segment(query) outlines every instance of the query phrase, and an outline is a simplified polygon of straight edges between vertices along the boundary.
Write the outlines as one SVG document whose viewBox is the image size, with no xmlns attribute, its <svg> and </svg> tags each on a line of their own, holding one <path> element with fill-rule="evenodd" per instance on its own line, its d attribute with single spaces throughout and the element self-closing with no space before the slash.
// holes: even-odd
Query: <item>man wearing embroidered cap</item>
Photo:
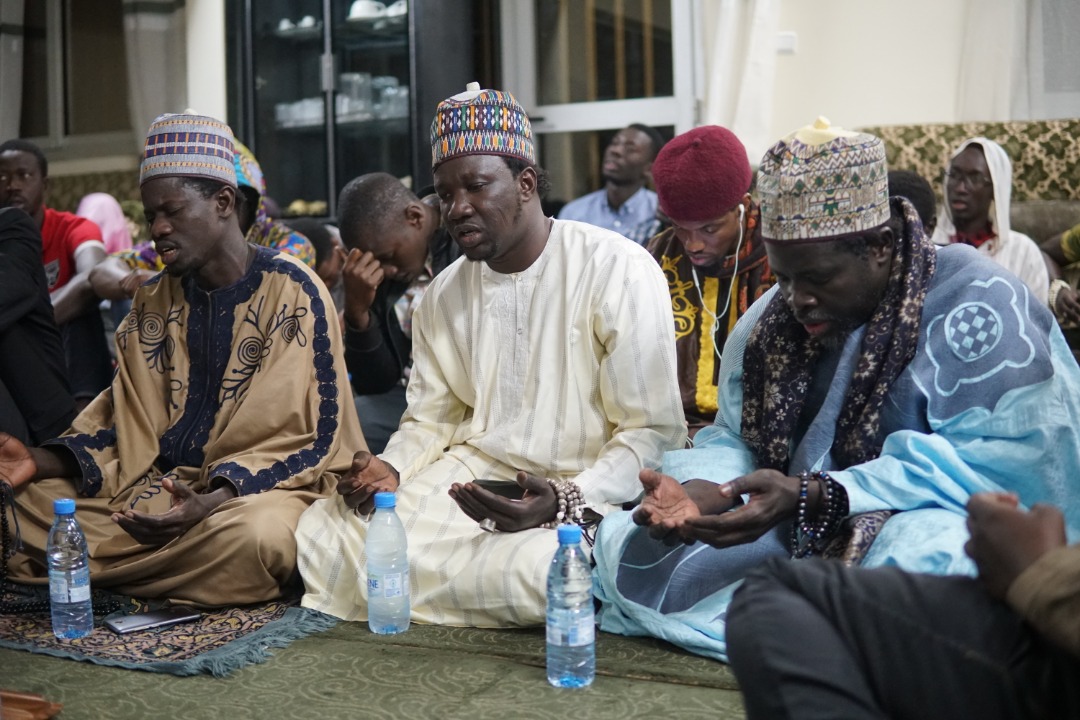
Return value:
<svg viewBox="0 0 1080 720">
<path fill-rule="evenodd" d="M 698 432 L 695 449 L 667 453 L 662 473 L 642 472 L 646 495 L 637 511 L 607 517 L 600 527 L 595 553 L 601 628 L 627 634 L 654 634 L 701 654 L 726 658 L 725 614 L 732 594 L 747 571 L 772 557 L 823 555 L 869 566 L 893 565 L 928 573 L 973 573 L 974 567 L 965 554 L 965 502 L 978 491 L 1017 493 L 1022 504 L 1051 501 L 1063 508 L 1070 537 L 1080 537 L 1080 437 L 1080 373 L 1048 311 L 1030 298 L 1027 286 L 967 246 L 934 249 L 906 198 L 888 198 L 885 152 L 879 138 L 834 128 L 823 119 L 778 142 L 762 159 L 758 178 L 763 238 L 777 283 L 740 319 L 726 345 L 715 425 Z"/>
<path fill-rule="evenodd" d="M 537 625 L 544 621 L 547 566 L 556 547 L 554 523 L 580 521 L 612 511 L 641 492 L 636 475 L 644 467 L 655 467 L 663 451 L 683 445 L 685 434 L 676 379 L 669 302 L 661 272 L 643 248 L 595 226 L 546 218 L 539 205 L 545 178 L 536 165 L 529 118 L 509 93 L 475 88 L 440 103 L 432 129 L 433 169 L 443 223 L 464 255 L 434 278 L 412 318 L 414 366 L 407 390 L 408 408 L 381 456 L 359 453 L 336 498 L 315 503 L 301 519 L 297 534 L 307 606 L 347 619 L 363 619 L 367 612 L 363 547 L 367 524 L 364 518 L 375 490 L 397 490 L 397 508 L 408 533 L 413 621 L 470 626 Z"/>
<path fill-rule="evenodd" d="M 223 122 L 196 115 L 163 115 L 149 128 L 141 171 L 141 193 L 150 235 L 166 269 L 137 290 L 125 325 L 117 331 L 118 367 L 112 386 L 96 398 L 62 436 L 31 449 L 7 436 L 0 436 L 0 480 L 13 484 L 24 549 L 8 563 L 12 580 L 42 582 L 45 576 L 44 552 L 53 498 L 78 495 L 77 515 L 88 537 L 92 585 L 127 594 L 212 606 L 258 602 L 278 597 L 295 571 L 294 526 L 302 511 L 314 500 L 330 492 L 363 442 L 347 383 L 338 325 L 327 289 L 304 264 L 285 254 L 246 243 L 235 214 L 237 189 L 232 133 Z"/>
<path fill-rule="evenodd" d="M 702 126 L 676 137 L 659 152 L 652 169 L 662 212 L 671 220 L 672 226 L 652 239 L 647 247 L 661 267 L 668 282 L 675 327 L 679 380 L 685 414 L 691 436 L 712 422 L 716 414 L 719 376 L 723 346 L 736 321 L 774 282 L 760 234 L 760 210 L 749 194 L 753 174 L 743 145 L 733 133 L 720 126 Z"/>
</svg>

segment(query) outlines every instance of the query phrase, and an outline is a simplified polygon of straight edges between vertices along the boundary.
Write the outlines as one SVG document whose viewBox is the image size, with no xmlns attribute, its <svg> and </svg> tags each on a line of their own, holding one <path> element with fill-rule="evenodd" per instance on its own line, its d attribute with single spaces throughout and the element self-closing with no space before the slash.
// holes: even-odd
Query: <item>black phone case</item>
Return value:
<svg viewBox="0 0 1080 720">
<path fill-rule="evenodd" d="M 477 479 L 472 481 L 476 485 L 485 489 L 494 494 L 513 500 L 519 500 L 523 498 L 525 490 L 514 482 L 499 481 L 488 479 Z"/>
</svg>

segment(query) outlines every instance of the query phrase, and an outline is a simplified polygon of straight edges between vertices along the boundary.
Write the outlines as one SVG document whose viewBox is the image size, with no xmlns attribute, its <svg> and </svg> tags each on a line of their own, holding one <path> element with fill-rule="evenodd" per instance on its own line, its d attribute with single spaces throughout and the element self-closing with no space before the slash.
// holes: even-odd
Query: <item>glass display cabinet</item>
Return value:
<svg viewBox="0 0 1080 720">
<path fill-rule="evenodd" d="M 347 181 L 364 173 L 382 171 L 406 179 L 418 189 L 431 183 L 428 131 L 437 103 L 475 79 L 472 3 L 446 3 L 441 0 L 399 0 L 389 3 L 364 0 L 240 0 L 227 5 L 230 85 L 230 123 L 239 138 L 254 152 L 266 176 L 269 196 L 276 200 L 285 216 L 336 216 L 336 198 Z"/>
</svg>

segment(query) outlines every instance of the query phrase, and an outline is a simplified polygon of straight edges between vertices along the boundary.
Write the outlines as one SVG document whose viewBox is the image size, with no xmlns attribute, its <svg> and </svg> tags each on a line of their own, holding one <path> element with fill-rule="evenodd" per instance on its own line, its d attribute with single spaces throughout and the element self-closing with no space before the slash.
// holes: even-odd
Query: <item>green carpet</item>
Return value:
<svg viewBox="0 0 1080 720">
<path fill-rule="evenodd" d="M 387 718 L 469 720 L 679 718 L 740 719 L 745 717 L 733 676 L 726 665 L 682 652 L 656 640 L 598 634 L 597 679 L 589 689 L 557 690 L 546 685 L 543 629 L 520 631 L 414 626 L 402 636 L 375 636 L 361 623 L 343 623 L 329 631 L 304 638 L 276 651 L 266 664 L 249 666 L 226 678 L 151 675 L 0 648 L 0 687 L 41 694 L 64 705 L 62 720 L 85 718 L 141 719 L 146 718 L 249 718 L 265 715 L 281 719 Z"/>
</svg>

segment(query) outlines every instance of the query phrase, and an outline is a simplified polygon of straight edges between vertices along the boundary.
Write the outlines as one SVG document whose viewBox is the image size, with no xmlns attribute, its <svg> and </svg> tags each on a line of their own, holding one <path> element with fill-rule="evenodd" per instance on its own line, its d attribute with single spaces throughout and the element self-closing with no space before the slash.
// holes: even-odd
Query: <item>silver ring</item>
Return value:
<svg viewBox="0 0 1080 720">
<path fill-rule="evenodd" d="M 480 529 L 486 532 L 492 532 L 492 533 L 497 531 L 496 522 L 491 518 L 485 518 L 479 522 Z"/>
</svg>

